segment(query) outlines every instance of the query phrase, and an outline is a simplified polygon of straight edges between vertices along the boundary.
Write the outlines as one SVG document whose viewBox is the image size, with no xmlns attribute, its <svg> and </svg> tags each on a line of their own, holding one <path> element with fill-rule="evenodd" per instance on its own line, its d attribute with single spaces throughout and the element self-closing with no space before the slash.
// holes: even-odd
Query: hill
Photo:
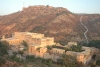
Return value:
<svg viewBox="0 0 100 67">
<path fill-rule="evenodd" d="M 60 7 L 44 6 L 30 6 L 27 8 L 23 8 L 23 10 L 21 11 L 19 11 L 15 13 L 3 16 L 0 16 L 0 36 L 5 35 L 8 37 L 12 35 L 10 34 L 16 31 L 26 31 L 39 33 L 43 33 L 47 36 L 51 36 L 55 37 L 55 41 L 58 42 L 66 44 L 69 41 L 85 41 L 84 33 L 86 30 L 80 23 L 80 17 L 83 16 L 82 22 L 86 25 L 89 30 L 87 34 L 89 40 L 100 40 L 100 15 L 98 14 L 75 14 L 71 12 L 65 8 Z"/>
</svg>

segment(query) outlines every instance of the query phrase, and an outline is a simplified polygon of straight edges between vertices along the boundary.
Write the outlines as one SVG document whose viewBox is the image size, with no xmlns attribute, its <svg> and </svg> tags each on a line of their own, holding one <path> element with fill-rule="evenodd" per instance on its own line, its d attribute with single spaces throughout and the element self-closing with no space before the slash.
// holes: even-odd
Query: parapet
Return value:
<svg viewBox="0 0 100 67">
<path fill-rule="evenodd" d="M 52 52 L 55 53 L 64 54 L 65 52 L 65 50 L 63 49 L 56 48 L 52 48 Z"/>
</svg>

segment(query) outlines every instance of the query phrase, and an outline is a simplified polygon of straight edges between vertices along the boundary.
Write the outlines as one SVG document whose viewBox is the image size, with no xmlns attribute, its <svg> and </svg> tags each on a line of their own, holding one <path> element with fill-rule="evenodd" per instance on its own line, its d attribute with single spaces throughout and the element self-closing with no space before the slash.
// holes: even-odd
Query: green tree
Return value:
<svg viewBox="0 0 100 67">
<path fill-rule="evenodd" d="M 70 67 L 78 67 L 76 59 L 73 57 L 72 56 L 63 54 L 61 59 L 59 59 L 58 58 L 57 63 L 63 65 L 61 66 Z"/>
<path fill-rule="evenodd" d="M 5 60 L 1 57 L 0 58 L 0 65 L 5 64 Z"/>
<path fill-rule="evenodd" d="M 4 56 L 8 54 L 7 50 L 9 49 L 9 45 L 6 41 L 2 41 L 2 43 L 0 40 L 0 65 L 5 64 L 6 59 L 5 61 L 6 57 L 7 56 Z"/>
<path fill-rule="evenodd" d="M 46 61 L 48 66 L 51 66 L 53 61 L 51 60 L 53 59 L 47 59 Z"/>
<path fill-rule="evenodd" d="M 28 50 L 28 45 L 26 41 L 23 41 L 22 44 L 24 47 L 23 51 Z"/>
<path fill-rule="evenodd" d="M 40 51 L 40 48 L 42 47 L 39 47 L 35 50 Z"/>
<path fill-rule="evenodd" d="M 22 57 L 24 52 L 22 51 L 18 51 L 19 55 L 20 53 Z"/>
<path fill-rule="evenodd" d="M 92 63 L 90 66 L 91 67 L 95 67 L 97 66 Z"/>
<path fill-rule="evenodd" d="M 7 42 L 3 41 L 4 42 L 0 42 L 0 56 L 5 56 L 3 55 L 8 54 L 7 50 L 9 49 L 9 44 Z"/>
<path fill-rule="evenodd" d="M 32 55 L 28 56 L 30 55 L 26 56 L 26 60 L 29 62 L 34 62 L 36 60 L 35 56 Z"/>
<path fill-rule="evenodd" d="M 65 52 L 69 50 L 66 46 L 65 49 L 64 47 Z"/>
<path fill-rule="evenodd" d="M 49 7 L 49 5 L 46 5 L 46 7 Z"/>
<path fill-rule="evenodd" d="M 23 60 L 21 58 L 17 57 L 15 56 L 17 55 L 13 55 L 13 56 L 8 57 L 8 60 L 12 61 L 16 61 L 18 63 L 23 63 Z"/>
<path fill-rule="evenodd" d="M 96 65 L 100 65 L 100 60 L 97 60 L 96 63 Z"/>
<path fill-rule="evenodd" d="M 82 46 L 78 45 L 76 46 L 74 45 L 69 48 L 64 47 L 66 48 L 64 48 L 66 52 L 67 51 L 73 51 L 78 52 L 82 52 L 84 50 L 81 50 Z"/>
<path fill-rule="evenodd" d="M 26 41 L 23 41 L 22 44 L 24 47 L 28 47 L 28 45 Z"/>
<path fill-rule="evenodd" d="M 67 41 L 63 40 L 60 40 L 59 43 L 64 46 L 67 44 Z"/>
<path fill-rule="evenodd" d="M 84 46 L 93 47 L 99 48 L 100 50 L 100 40 L 91 40 L 91 42 L 90 40 L 88 44 L 82 42 L 78 43 Z"/>
<path fill-rule="evenodd" d="M 52 46 L 47 46 L 47 49 L 51 50 L 52 48 Z"/>
<path fill-rule="evenodd" d="M 63 59 L 57 59 L 57 63 L 63 66 Z"/>
</svg>

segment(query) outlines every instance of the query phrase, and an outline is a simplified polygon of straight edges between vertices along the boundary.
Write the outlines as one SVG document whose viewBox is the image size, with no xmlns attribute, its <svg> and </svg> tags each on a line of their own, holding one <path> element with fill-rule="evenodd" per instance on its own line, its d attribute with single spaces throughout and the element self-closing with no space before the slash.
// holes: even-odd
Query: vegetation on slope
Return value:
<svg viewBox="0 0 100 67">
<path fill-rule="evenodd" d="M 97 60 L 96 63 L 96 65 L 100 66 L 100 60 Z"/>
<path fill-rule="evenodd" d="M 32 56 L 28 56 L 27 55 L 26 60 L 27 63 L 31 62 L 31 64 L 35 64 L 33 63 L 37 64 L 37 62 L 40 67 L 44 66 L 45 67 L 45 65 L 48 67 L 78 67 L 78 64 L 75 58 L 71 56 L 65 55 L 66 54 L 62 55 L 62 59 L 58 59 L 57 62 L 55 62 L 50 59 L 44 60 L 46 59 L 39 58 L 35 58 L 35 57 L 31 55 Z M 34 67 L 35 67 L 35 66 L 34 65 Z"/>
<path fill-rule="evenodd" d="M 5 63 L 5 62 L 7 58 L 6 55 L 7 57 L 8 52 L 7 51 L 9 48 L 8 43 L 4 41 L 5 42 L 1 42 L 0 40 L 0 65 Z"/>
<path fill-rule="evenodd" d="M 69 51 L 80 52 L 84 51 L 83 49 L 82 51 L 82 46 L 81 45 L 73 46 L 75 45 L 71 46 L 70 48 L 65 48 L 64 47 L 65 51 Z"/>
<path fill-rule="evenodd" d="M 77 61 L 75 60 L 77 59 L 69 55 L 64 55 L 66 54 L 62 55 L 62 59 L 58 59 L 57 63 L 63 67 L 79 67 Z M 82 67 L 82 65 L 80 66 Z"/>
<path fill-rule="evenodd" d="M 91 40 L 91 42 L 90 40 L 88 44 L 84 42 L 80 42 L 79 45 L 81 45 L 91 47 L 99 48 L 100 50 L 100 40 Z"/>
</svg>

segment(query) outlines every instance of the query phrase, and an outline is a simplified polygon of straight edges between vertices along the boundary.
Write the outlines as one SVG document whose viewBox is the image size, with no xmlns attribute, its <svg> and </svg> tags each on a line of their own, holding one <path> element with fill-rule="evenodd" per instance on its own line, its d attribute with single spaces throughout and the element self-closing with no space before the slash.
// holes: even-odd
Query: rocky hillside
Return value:
<svg viewBox="0 0 100 67">
<path fill-rule="evenodd" d="M 80 41 L 85 40 L 83 33 L 85 32 L 85 28 L 80 24 L 80 17 L 83 16 L 84 16 L 82 20 L 82 22 L 86 25 L 89 30 L 89 33 L 88 31 L 87 35 L 89 39 L 89 40 L 94 39 L 100 39 L 100 15 L 93 15 L 95 14 L 91 15 L 83 14 L 84 15 L 74 14 L 72 13 L 68 10 L 64 8 L 60 7 L 43 6 L 30 6 L 27 8 L 23 8 L 23 10 L 21 11 L 19 11 L 15 13 L 3 16 L 0 16 L 0 36 L 5 35 L 7 35 L 7 37 L 11 35 L 11 33 L 15 32 L 16 31 L 28 31 L 32 32 L 43 33 L 47 36 L 51 36 L 55 37 L 55 41 L 57 42 L 60 41 L 58 42 L 63 42 L 65 43 L 69 41 Z"/>
</svg>

